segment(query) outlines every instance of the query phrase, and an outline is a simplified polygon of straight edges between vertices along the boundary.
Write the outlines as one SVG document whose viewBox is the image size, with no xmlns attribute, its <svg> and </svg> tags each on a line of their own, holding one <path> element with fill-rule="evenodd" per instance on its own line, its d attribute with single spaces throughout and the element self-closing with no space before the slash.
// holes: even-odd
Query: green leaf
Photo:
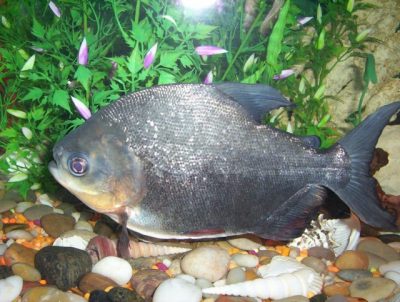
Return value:
<svg viewBox="0 0 400 302">
<path fill-rule="evenodd" d="M 139 42 L 144 43 L 148 42 L 152 34 L 152 29 L 147 19 L 143 19 L 138 25 L 133 26 L 132 33 L 133 38 Z"/>
<path fill-rule="evenodd" d="M 127 66 L 129 70 L 132 74 L 136 75 L 139 70 L 143 67 L 142 61 L 139 54 L 139 52 L 136 47 L 132 52 L 128 59 Z"/>
<path fill-rule="evenodd" d="M 185 55 L 181 57 L 180 58 L 179 60 L 183 67 L 187 68 L 188 67 L 192 67 L 194 65 L 190 57 L 186 55 Z"/>
<path fill-rule="evenodd" d="M 33 120 L 37 121 L 42 119 L 44 116 L 45 112 L 43 108 L 38 108 L 34 109 L 34 110 L 30 112 L 30 116 L 31 116 Z"/>
<path fill-rule="evenodd" d="M 37 37 L 43 39 L 46 31 L 45 32 L 45 28 L 35 19 L 33 19 L 32 34 Z"/>
<path fill-rule="evenodd" d="M 53 95 L 52 102 L 52 103 L 57 105 L 63 108 L 69 112 L 70 114 L 71 112 L 69 101 L 69 96 L 66 90 L 56 90 Z"/>
<path fill-rule="evenodd" d="M 10 138 L 14 138 L 18 136 L 19 134 L 17 130 L 16 132 L 16 130 L 12 128 L 8 128 L 0 132 L 0 137 Z"/>
<path fill-rule="evenodd" d="M 90 90 L 90 80 L 92 76 L 92 72 L 89 69 L 82 65 L 80 65 L 75 73 L 74 78 L 77 79 L 78 82 L 80 82 L 87 92 L 88 91 Z"/>
<path fill-rule="evenodd" d="M 369 54 L 368 53 L 367 58 L 365 65 L 364 77 L 364 81 L 367 85 L 370 82 L 376 84 L 378 80 L 377 81 L 377 76 L 375 66 L 375 59 L 373 54 Z"/>
<path fill-rule="evenodd" d="M 42 89 L 41 89 L 37 87 L 33 87 L 21 100 L 23 101 L 30 100 L 36 100 L 42 97 L 43 93 Z"/>
<path fill-rule="evenodd" d="M 176 65 L 178 58 L 183 54 L 181 53 L 172 51 L 170 52 L 165 52 L 161 53 L 160 58 L 160 65 L 167 68 L 171 68 L 173 69 L 177 68 L 177 63 Z"/>
<path fill-rule="evenodd" d="M 196 39 L 203 39 L 208 38 L 210 33 L 218 27 L 214 26 L 208 25 L 201 23 L 200 23 L 195 27 L 194 34 L 195 32 L 194 37 Z"/>
<path fill-rule="evenodd" d="M 158 81 L 158 85 L 165 84 L 176 83 L 176 81 L 175 76 L 169 73 L 162 71 L 161 70 L 160 75 Z"/>
</svg>

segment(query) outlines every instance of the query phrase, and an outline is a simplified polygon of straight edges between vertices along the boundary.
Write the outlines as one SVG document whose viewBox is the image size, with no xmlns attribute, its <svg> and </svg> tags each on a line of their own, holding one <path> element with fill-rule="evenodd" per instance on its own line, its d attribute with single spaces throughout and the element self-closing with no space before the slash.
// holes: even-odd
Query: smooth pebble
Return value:
<svg viewBox="0 0 400 302">
<path fill-rule="evenodd" d="M 41 280 L 41 275 L 39 271 L 34 267 L 28 264 L 24 263 L 14 263 L 11 268 L 14 274 L 19 276 L 25 281 L 30 281 L 32 282 Z"/>
<path fill-rule="evenodd" d="M 184 280 L 176 278 L 174 278 L 163 281 L 156 290 L 153 297 L 153 302 L 200 302 L 202 299 L 202 292 L 199 287 Z"/>
<path fill-rule="evenodd" d="M 2 278 L 0 281 L 0 302 L 8 302 L 12 301 L 18 297 L 22 289 L 23 285 L 23 280 L 21 277 L 17 276 L 11 276 L 3 280 Z"/>
<path fill-rule="evenodd" d="M 75 220 L 72 216 L 64 214 L 52 213 L 44 215 L 43 215 L 40 220 L 43 228 L 46 232 L 46 233 L 55 238 L 59 237 L 62 234 L 68 231 L 73 229 L 75 224 Z"/>
<path fill-rule="evenodd" d="M 372 277 L 372 273 L 368 270 L 356 269 L 342 269 L 344 270 L 340 270 L 337 274 L 337 276 L 343 280 L 348 281 L 353 281 L 360 278 Z"/>
<path fill-rule="evenodd" d="M 243 282 L 246 280 L 246 274 L 243 268 L 239 267 L 236 267 L 229 271 L 227 275 L 226 282 L 228 284 L 232 284 L 236 283 Z"/>
<path fill-rule="evenodd" d="M 320 259 L 316 257 L 312 256 L 309 256 L 302 259 L 301 263 L 315 270 L 316 272 L 321 273 L 325 273 L 327 270 L 327 265 Z"/>
<path fill-rule="evenodd" d="M 261 247 L 263 245 L 259 242 L 258 242 L 251 240 L 247 238 L 234 238 L 236 239 L 232 239 L 228 240 L 228 243 L 235 247 L 239 249 L 248 251 L 251 250 L 255 250 Z"/>
<path fill-rule="evenodd" d="M 369 302 L 375 302 L 388 297 L 391 295 L 396 287 L 396 283 L 394 281 L 384 278 L 373 278 L 363 278 L 357 279 L 351 284 L 350 288 L 350 293 L 352 297 L 360 297 L 365 299 Z"/>
<path fill-rule="evenodd" d="M 91 232 L 93 232 L 93 228 L 91 224 L 89 222 L 81 220 L 77 221 L 74 227 L 75 230 L 83 230 Z"/>
<path fill-rule="evenodd" d="M 7 233 L 6 232 L 6 237 L 12 239 L 16 240 L 17 239 L 22 239 L 24 240 L 31 241 L 34 237 L 31 233 L 25 230 L 14 230 Z"/>
<path fill-rule="evenodd" d="M 295 295 L 297 296 L 294 296 L 286 298 L 275 300 L 272 301 L 276 302 L 308 302 L 309 300 L 309 299 L 305 297 L 300 295 Z"/>
<path fill-rule="evenodd" d="M 34 203 L 29 201 L 25 201 L 23 202 L 19 202 L 15 208 L 15 211 L 18 213 L 22 213 L 34 205 Z"/>
<path fill-rule="evenodd" d="M 227 251 L 221 248 L 214 246 L 201 246 L 191 251 L 182 258 L 181 263 L 181 268 L 183 272 L 193 276 L 196 278 L 203 278 L 213 282 L 218 280 L 225 276 L 228 270 L 229 265 L 230 257 Z"/>
<path fill-rule="evenodd" d="M 384 243 L 380 240 L 378 238 L 372 237 L 365 237 L 359 242 L 357 246 L 357 250 L 369 252 L 379 256 L 383 258 L 389 262 L 391 261 L 400 260 L 400 256 L 395 249 Z"/>
<path fill-rule="evenodd" d="M 0 201 L 0 213 L 2 213 L 14 208 L 18 205 L 17 204 L 14 200 L 7 199 L 3 199 L 1 200 Z"/>
<path fill-rule="evenodd" d="M 249 254 L 235 254 L 233 255 L 232 256 L 232 260 L 239 266 L 253 268 L 251 267 L 255 267 L 259 264 L 259 260 L 257 256 Z"/>
<path fill-rule="evenodd" d="M 192 276 L 187 274 L 180 274 L 178 275 L 174 278 L 179 278 L 193 284 L 195 284 L 196 279 Z"/>
<path fill-rule="evenodd" d="M 50 213 L 53 213 L 53 207 L 47 205 L 37 204 L 39 205 L 34 205 L 31 207 L 30 207 L 23 212 L 24 216 L 29 220 L 34 221 L 34 220 L 38 220 L 43 216 Z"/>
<path fill-rule="evenodd" d="M 362 251 L 346 251 L 336 259 L 335 264 L 339 269 L 367 269 L 368 267 L 368 256 Z"/>
<path fill-rule="evenodd" d="M 123 285 L 127 283 L 131 279 L 132 275 L 132 268 L 128 261 L 118 257 L 112 256 L 107 256 L 99 261 L 93 266 L 92 271 L 93 273 L 97 273 L 107 277 L 115 282 L 119 285 Z"/>
</svg>

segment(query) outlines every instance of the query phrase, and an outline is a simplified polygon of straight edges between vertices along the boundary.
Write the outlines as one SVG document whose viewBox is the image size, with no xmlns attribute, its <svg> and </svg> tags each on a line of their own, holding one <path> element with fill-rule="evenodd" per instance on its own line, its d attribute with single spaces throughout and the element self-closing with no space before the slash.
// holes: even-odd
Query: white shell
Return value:
<svg viewBox="0 0 400 302">
<path fill-rule="evenodd" d="M 139 242 L 131 240 L 129 244 L 129 253 L 132 258 L 147 257 L 163 256 L 164 255 L 184 253 L 190 251 L 190 248 L 173 246 L 169 246 L 149 243 Z"/>
<path fill-rule="evenodd" d="M 311 228 L 305 230 L 302 236 L 294 239 L 289 245 L 290 246 L 298 247 L 301 249 L 308 249 L 312 247 L 319 246 L 332 249 L 337 257 L 346 250 L 350 250 L 355 249 L 359 241 L 360 233 L 360 228 L 361 228 L 359 219 L 353 214 L 348 219 L 324 219 L 323 215 L 319 215 L 317 220 L 311 222 Z"/>
<path fill-rule="evenodd" d="M 395 260 L 397 261 L 392 261 L 381 265 L 379 268 L 380 273 L 384 275 L 385 277 L 394 281 L 398 284 L 400 284 L 400 260 Z"/>
<path fill-rule="evenodd" d="M 294 259 L 289 257 L 281 256 L 276 256 L 274 257 L 273 257 L 270 263 L 266 265 L 262 265 L 258 268 L 257 273 L 257 274 L 263 278 L 271 277 L 280 275 L 284 273 L 291 273 L 298 270 L 303 269 L 308 267 Z"/>
<path fill-rule="evenodd" d="M 384 276 L 385 278 L 390 279 L 397 283 L 399 286 L 400 282 L 400 273 L 398 272 L 393 271 L 389 271 L 384 274 Z"/>
<path fill-rule="evenodd" d="M 53 246 L 68 247 L 73 247 L 81 250 L 85 250 L 88 244 L 88 241 L 81 237 L 76 235 L 68 237 L 59 237 L 54 241 Z"/>
<path fill-rule="evenodd" d="M 306 296 L 310 292 L 314 294 L 319 293 L 322 287 L 322 278 L 315 272 L 310 269 L 301 269 L 291 273 L 286 273 L 276 276 L 253 280 L 220 287 L 214 287 L 203 289 L 203 294 L 230 295 L 251 297 L 265 299 L 271 298 L 272 299 L 281 299 L 297 295 L 302 295 Z"/>
</svg>

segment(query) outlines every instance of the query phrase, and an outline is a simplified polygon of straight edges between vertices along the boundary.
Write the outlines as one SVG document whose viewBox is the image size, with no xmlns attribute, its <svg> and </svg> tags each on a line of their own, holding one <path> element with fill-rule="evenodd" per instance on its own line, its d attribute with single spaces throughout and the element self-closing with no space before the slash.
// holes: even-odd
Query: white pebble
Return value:
<svg viewBox="0 0 400 302">
<path fill-rule="evenodd" d="M 89 222 L 85 221 L 84 221 L 80 220 L 82 221 L 77 221 L 74 227 L 75 230 L 84 230 L 88 231 L 93 232 L 93 228 L 91 224 Z"/>
<path fill-rule="evenodd" d="M 200 302 L 202 299 L 202 293 L 201 289 L 197 286 L 186 281 L 178 278 L 171 278 L 173 279 L 168 279 L 164 281 L 159 285 L 154 294 L 153 298 L 153 302 Z"/>
<path fill-rule="evenodd" d="M 7 233 L 6 232 L 6 237 L 12 239 L 16 240 L 17 239 L 24 239 L 28 241 L 32 240 L 34 237 L 31 233 L 25 230 L 14 230 Z"/>
<path fill-rule="evenodd" d="M 74 212 L 70 215 L 73 217 L 74 217 L 75 221 L 78 222 L 81 215 L 79 212 Z"/>
<path fill-rule="evenodd" d="M 243 250 L 254 250 L 258 249 L 262 246 L 261 244 L 251 240 L 247 238 L 234 238 L 236 239 L 232 239 L 228 240 L 228 243 L 235 247 L 240 249 Z"/>
<path fill-rule="evenodd" d="M 22 202 L 18 203 L 16 208 L 15 209 L 16 212 L 18 213 L 22 213 L 27 209 L 33 206 L 34 204 L 33 202 L 25 201 L 27 202 Z"/>
<path fill-rule="evenodd" d="M 186 281 L 190 283 L 195 284 L 196 280 L 194 277 L 187 274 L 180 274 L 175 277 Z"/>
<path fill-rule="evenodd" d="M 121 286 L 127 283 L 131 279 L 132 275 L 132 268 L 128 261 L 118 257 L 113 256 L 109 256 L 102 259 L 95 264 L 92 269 L 92 273 L 97 273 L 107 277 L 114 281 Z"/>
<path fill-rule="evenodd" d="M 81 250 L 85 250 L 88 244 L 88 241 L 79 236 L 75 235 L 73 236 L 68 237 L 62 238 L 64 237 L 59 237 L 54 241 L 53 246 L 69 247 L 73 247 Z"/>
<path fill-rule="evenodd" d="M 5 251 L 8 247 L 6 244 L 2 243 L 1 245 L 0 243 L 0 255 L 3 255 Z"/>
<path fill-rule="evenodd" d="M 20 292 L 22 291 L 23 283 L 23 279 L 19 276 L 10 276 L 10 277 L 0 280 L 0 302 L 8 302 L 12 301 L 19 296 Z"/>
<path fill-rule="evenodd" d="M 232 260 L 238 265 L 244 267 L 252 268 L 257 266 L 259 264 L 259 260 L 257 256 L 248 254 L 235 254 L 232 256 Z"/>
<path fill-rule="evenodd" d="M 60 214 L 64 214 L 64 210 L 57 208 L 55 208 L 53 209 L 54 213 Z"/>
</svg>

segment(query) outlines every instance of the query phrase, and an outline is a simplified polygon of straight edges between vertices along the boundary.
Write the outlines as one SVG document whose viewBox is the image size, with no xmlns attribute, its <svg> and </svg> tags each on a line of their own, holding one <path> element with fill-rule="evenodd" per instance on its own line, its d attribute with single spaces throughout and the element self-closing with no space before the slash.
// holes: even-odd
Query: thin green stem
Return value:
<svg viewBox="0 0 400 302">
<path fill-rule="evenodd" d="M 243 48 L 247 43 L 247 42 L 251 35 L 254 29 L 258 23 L 259 19 L 263 16 L 264 10 L 260 10 L 257 17 L 256 18 L 246 35 L 244 39 L 240 45 L 234 57 L 223 75 L 221 79 L 221 81 L 224 81 L 226 77 L 229 73 L 232 68 L 238 57 L 241 53 Z"/>
<path fill-rule="evenodd" d="M 357 113 L 357 117 L 356 121 L 357 125 L 361 123 L 361 119 L 362 109 L 363 101 L 367 91 L 368 87 L 368 82 L 364 83 L 365 86 L 364 87 L 358 103 Z"/>
<path fill-rule="evenodd" d="M 83 25 L 84 35 L 86 38 L 88 29 L 87 10 L 87 0 L 84 0 L 83 3 Z"/>
<path fill-rule="evenodd" d="M 141 0 L 136 0 L 135 14 L 135 18 L 134 20 L 136 26 L 139 22 L 140 14 Z"/>
<path fill-rule="evenodd" d="M 116 4 L 115 0 L 112 0 L 112 6 L 114 14 L 115 19 L 118 27 L 125 41 L 126 40 L 128 39 L 128 35 L 124 30 L 119 20 L 119 18 L 117 12 Z"/>
</svg>

